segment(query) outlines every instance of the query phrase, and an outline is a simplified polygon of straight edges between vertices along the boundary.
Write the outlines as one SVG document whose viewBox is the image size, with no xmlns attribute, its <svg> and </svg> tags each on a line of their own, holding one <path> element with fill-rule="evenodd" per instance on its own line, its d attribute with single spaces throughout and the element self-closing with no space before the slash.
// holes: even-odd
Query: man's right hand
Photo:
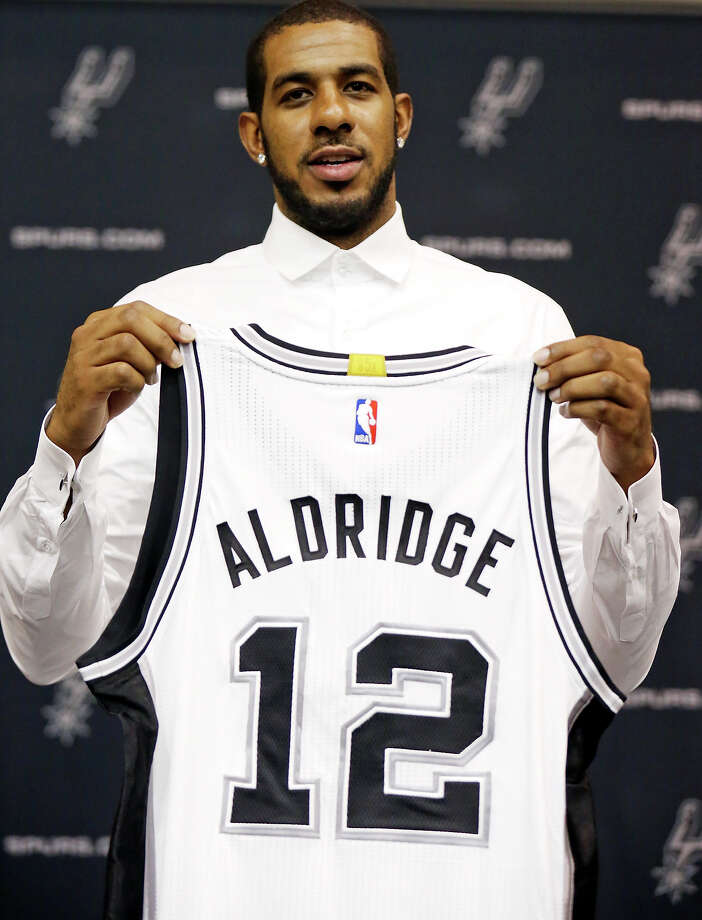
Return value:
<svg viewBox="0 0 702 920">
<path fill-rule="evenodd" d="M 192 342 L 195 334 L 188 325 L 140 300 L 93 313 L 74 331 L 66 364 L 62 376 L 54 410 L 46 429 L 47 436 L 73 458 L 76 466 L 102 434 L 108 422 L 129 407 L 136 399 L 146 383 L 152 384 L 157 382 L 156 368 L 161 362 L 174 369 L 183 365 L 178 343 Z"/>
</svg>

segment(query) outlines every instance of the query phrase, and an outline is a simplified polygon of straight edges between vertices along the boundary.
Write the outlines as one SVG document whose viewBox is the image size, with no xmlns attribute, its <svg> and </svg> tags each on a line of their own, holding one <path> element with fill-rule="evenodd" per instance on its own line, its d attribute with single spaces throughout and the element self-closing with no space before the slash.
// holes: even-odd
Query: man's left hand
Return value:
<svg viewBox="0 0 702 920">
<path fill-rule="evenodd" d="M 597 336 L 588 335 L 552 344 L 539 350 L 532 358 L 539 368 L 534 380 L 538 390 L 548 390 L 550 399 L 557 404 L 562 415 L 569 418 L 580 418 L 597 437 L 600 455 L 604 464 L 625 492 L 651 469 L 655 460 L 655 449 L 651 430 L 650 377 L 640 350 L 625 343 Z"/>
</svg>

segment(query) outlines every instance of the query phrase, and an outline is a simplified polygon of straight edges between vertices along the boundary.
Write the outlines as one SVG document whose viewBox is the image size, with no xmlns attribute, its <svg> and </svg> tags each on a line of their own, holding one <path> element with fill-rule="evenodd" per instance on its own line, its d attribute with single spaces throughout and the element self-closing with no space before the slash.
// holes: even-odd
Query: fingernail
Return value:
<svg viewBox="0 0 702 920">
<path fill-rule="evenodd" d="M 559 406 L 559 412 L 562 416 L 566 417 L 570 417 L 569 403 L 565 403 Z"/>
<path fill-rule="evenodd" d="M 560 386 L 549 391 L 549 397 L 551 401 L 555 402 L 559 399 L 560 395 Z"/>
<path fill-rule="evenodd" d="M 549 359 L 550 355 L 550 350 L 547 346 L 537 351 L 532 355 L 532 360 L 535 364 L 540 365 L 544 363 Z"/>
<path fill-rule="evenodd" d="M 182 323 L 179 328 L 179 332 L 182 338 L 186 339 L 189 343 L 195 339 L 195 333 L 192 327 L 186 323 Z"/>
<path fill-rule="evenodd" d="M 158 375 L 156 371 L 154 371 L 147 379 L 147 384 L 152 385 L 156 384 L 158 381 Z"/>
<path fill-rule="evenodd" d="M 537 372 L 534 377 L 534 382 L 537 387 L 544 387 L 548 383 L 549 377 L 549 371 L 542 369 Z"/>
<path fill-rule="evenodd" d="M 183 362 L 182 354 L 178 348 L 175 348 L 171 354 L 171 362 L 174 367 L 178 367 L 182 366 Z"/>
</svg>

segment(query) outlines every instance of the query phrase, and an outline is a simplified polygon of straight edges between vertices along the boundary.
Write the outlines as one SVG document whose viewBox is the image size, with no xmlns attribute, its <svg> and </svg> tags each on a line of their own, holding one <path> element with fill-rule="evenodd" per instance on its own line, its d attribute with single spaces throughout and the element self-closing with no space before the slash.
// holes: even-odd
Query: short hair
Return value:
<svg viewBox="0 0 702 920">
<path fill-rule="evenodd" d="M 396 56 L 390 37 L 384 27 L 374 16 L 355 6 L 339 0 L 304 0 L 283 10 L 268 22 L 249 44 L 246 57 L 246 86 L 249 108 L 260 116 L 262 108 L 266 78 L 264 55 L 265 44 L 271 36 L 278 34 L 288 27 L 312 22 L 319 23 L 335 20 L 362 24 L 370 28 L 376 35 L 380 59 L 386 81 L 393 96 L 398 92 L 398 82 Z"/>
</svg>

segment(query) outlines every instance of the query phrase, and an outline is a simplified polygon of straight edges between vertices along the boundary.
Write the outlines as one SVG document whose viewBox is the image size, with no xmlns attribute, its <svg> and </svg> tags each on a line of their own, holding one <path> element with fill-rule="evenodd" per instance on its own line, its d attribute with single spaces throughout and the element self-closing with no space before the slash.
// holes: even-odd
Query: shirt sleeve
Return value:
<svg viewBox="0 0 702 920">
<path fill-rule="evenodd" d="M 554 406 L 551 414 L 550 465 L 553 512 L 559 550 L 575 606 L 592 647 L 614 683 L 626 694 L 640 684 L 650 669 L 662 631 L 677 596 L 680 566 L 679 523 L 677 510 L 662 499 L 659 449 L 652 469 L 625 493 L 600 459 L 596 439 L 579 420 L 564 419 Z"/>
<path fill-rule="evenodd" d="M 0 619 L 10 653 L 23 674 L 37 684 L 57 682 L 73 670 L 75 660 L 95 642 L 116 609 L 131 577 L 146 519 L 154 478 L 158 403 L 158 387 L 148 387 L 128 411 L 111 421 L 101 439 L 76 468 L 71 458 L 46 436 L 44 419 L 34 462 L 27 473 L 18 480 L 0 511 L 0 532 L 5 550 L 5 563 L 0 570 Z M 72 500 L 69 512 L 63 520 L 69 494 Z"/>
<path fill-rule="evenodd" d="M 552 504 L 558 545 L 568 584 L 582 625 L 594 651 L 612 680 L 626 694 L 643 681 L 651 666 L 665 624 L 677 596 L 680 567 L 679 522 L 677 509 L 663 501 L 658 444 L 653 468 L 625 493 L 601 461 L 595 437 L 580 420 L 563 418 L 554 405 L 551 412 L 549 459 Z M 562 309 L 553 300 L 534 290 L 529 312 L 535 319 L 528 332 L 529 343 L 537 349 L 575 335 Z"/>
</svg>

